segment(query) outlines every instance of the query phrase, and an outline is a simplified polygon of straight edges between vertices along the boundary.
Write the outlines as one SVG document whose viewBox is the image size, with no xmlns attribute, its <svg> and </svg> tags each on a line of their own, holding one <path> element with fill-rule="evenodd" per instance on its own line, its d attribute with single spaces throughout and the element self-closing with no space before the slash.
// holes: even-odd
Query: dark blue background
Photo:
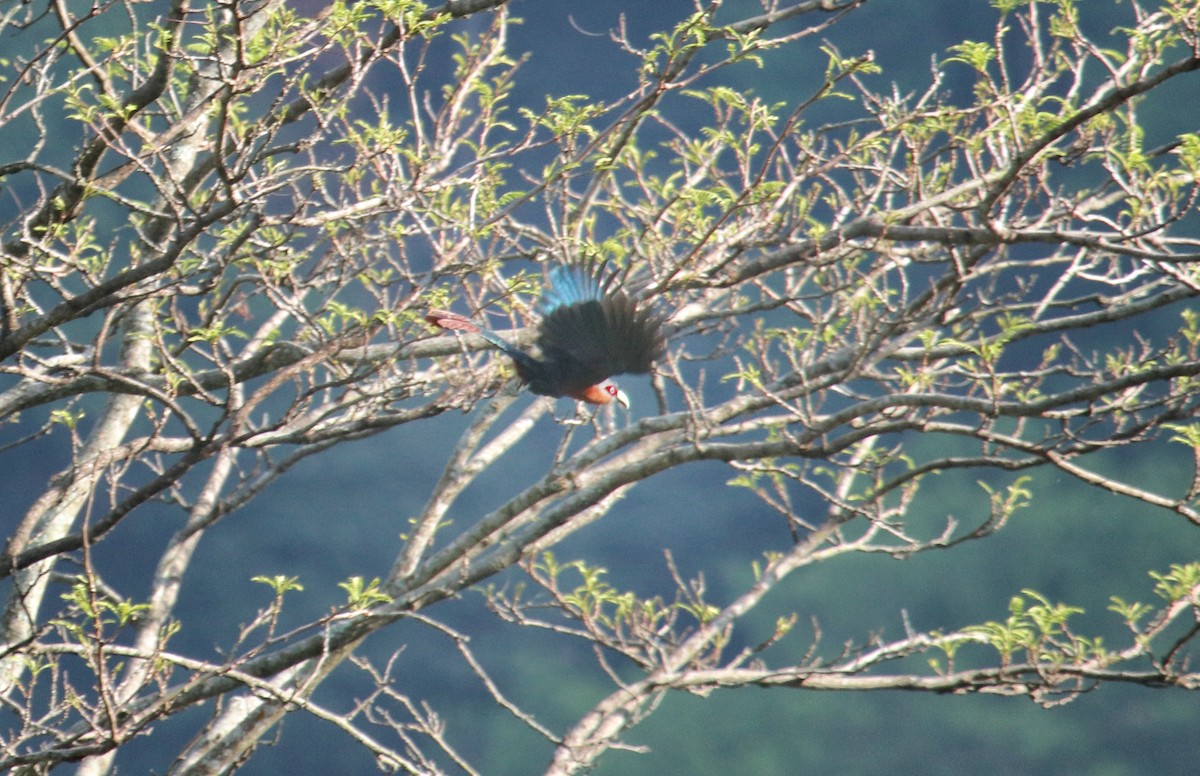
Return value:
<svg viewBox="0 0 1200 776">
<path fill-rule="evenodd" d="M 1107 686 L 1062 708 L 1042 710 L 1025 699 L 744 690 L 673 696 L 626 740 L 651 748 L 647 755 L 613 751 L 602 759 L 599 774 L 987 774 L 1123 776 L 1193 772 L 1200 761 L 1200 716 L 1195 699 L 1182 693 Z M 876 634 L 901 637 L 903 610 L 916 628 L 952 628 L 1005 616 L 1008 599 L 1025 587 L 1084 607 L 1083 628 L 1121 644 L 1115 616 L 1105 611 L 1109 594 L 1150 601 L 1148 569 L 1196 559 L 1196 530 L 1145 506 L 1089 489 L 1051 472 L 1034 481 L 1035 503 L 994 539 L 905 561 L 876 557 L 846 557 L 796 573 L 735 636 L 740 644 L 763 639 L 778 615 L 799 612 L 793 659 L 801 659 L 810 638 L 809 616 L 819 619 L 826 655 Z M 393 563 L 407 519 L 420 511 L 467 417 L 447 415 L 338 448 L 301 464 L 242 512 L 209 531 L 188 573 L 179 611 L 185 624 L 172 649 L 204 657 L 234 644 L 238 629 L 270 600 L 270 590 L 249 580 L 256 574 L 298 575 L 306 590 L 289 595 L 285 618 L 292 625 L 311 620 L 345 599 L 337 583 L 351 576 L 382 577 Z M 684 575 L 705 574 L 712 602 L 725 603 L 751 580 L 751 563 L 765 549 L 786 547 L 791 538 L 781 520 L 746 492 L 723 485 L 736 472 L 708 463 L 676 470 L 639 485 L 610 515 L 557 548 L 555 555 L 605 567 L 617 588 L 672 595 L 662 551 L 669 548 Z M 623 12 L 636 42 L 693 11 L 692 2 L 572 2 L 517 0 L 510 9 L 525 21 L 510 30 L 510 51 L 531 54 L 518 79 L 517 102 L 539 108 L 548 94 L 614 98 L 632 88 L 634 61 L 617 51 L 606 35 Z M 400 648 L 395 685 L 445 716 L 451 742 L 488 775 L 540 773 L 552 747 L 494 705 L 442 633 L 405 621 L 369 639 L 363 651 L 379 663 Z M 481 595 L 467 595 L 430 613 L 471 634 L 473 647 L 508 696 L 559 732 L 611 690 L 585 645 L 503 624 L 485 610 Z M 963 39 L 991 36 L 995 13 L 984 0 L 876 1 L 825 35 L 847 56 L 873 49 L 887 79 L 918 91 L 928 82 L 930 57 Z M 242 774 L 367 773 L 374 765 L 365 752 L 332 727 L 299 713 L 288 716 L 277 744 L 259 750 Z M 563 431 L 547 421 L 461 498 L 452 513 L 464 526 L 543 474 Z M 97 548 L 97 561 L 126 595 L 139 600 L 162 547 L 178 525 L 178 516 L 162 508 L 161 519 L 128 520 Z M 826 63 L 815 39 L 768 54 L 766 68 L 740 67 L 722 75 L 731 85 L 791 103 L 817 89 Z M 13 525 L 52 474 L 68 464 L 65 444 L 52 440 L 2 454 L 8 526 Z M 162 772 L 211 708 L 192 710 L 124 749 L 117 760 L 119 773 Z M 943 475 L 925 488 L 913 513 L 931 526 L 951 515 L 978 519 L 987 505 L 973 475 Z M 1164 485 L 1189 466 L 1165 445 L 1152 458 L 1110 458 L 1127 480 Z M 1196 128 L 1200 108 L 1190 99 L 1147 106 L 1149 146 L 1175 132 Z M 350 667 L 339 670 L 315 699 L 342 711 L 371 686 Z M 636 417 L 655 406 L 646 385 L 626 379 Z M 725 19 L 758 7 L 748 2 L 727 4 Z M 1095 30 L 1108 29 L 1127 9 L 1118 5 L 1112 21 L 1096 19 Z M 1084 3 L 1082 13 L 1103 15 L 1108 3 Z M 1012 476 L 986 475 L 989 485 L 1002 488 Z"/>
</svg>

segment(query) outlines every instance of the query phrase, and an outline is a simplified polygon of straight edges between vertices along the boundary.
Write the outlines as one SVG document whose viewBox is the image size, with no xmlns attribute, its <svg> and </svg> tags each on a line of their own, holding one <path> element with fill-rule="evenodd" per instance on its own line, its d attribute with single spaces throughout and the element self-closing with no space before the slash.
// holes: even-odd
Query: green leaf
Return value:
<svg viewBox="0 0 1200 776">
<path fill-rule="evenodd" d="M 381 582 L 378 577 L 372 579 L 369 583 L 365 583 L 362 577 L 355 576 L 337 585 L 347 592 L 348 605 L 353 609 L 365 609 L 380 603 L 391 603 L 393 598 L 380 590 Z"/>
<path fill-rule="evenodd" d="M 250 581 L 268 585 L 273 589 L 277 597 L 281 597 L 286 593 L 290 591 L 304 591 L 303 585 L 298 582 L 298 577 L 294 576 L 278 575 L 269 576 L 260 575 L 251 578 Z"/>
</svg>

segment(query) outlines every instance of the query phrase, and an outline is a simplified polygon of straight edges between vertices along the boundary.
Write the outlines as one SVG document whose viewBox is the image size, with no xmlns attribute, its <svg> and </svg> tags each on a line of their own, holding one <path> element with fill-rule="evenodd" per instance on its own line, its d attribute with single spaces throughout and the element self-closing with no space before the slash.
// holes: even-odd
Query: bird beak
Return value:
<svg viewBox="0 0 1200 776">
<path fill-rule="evenodd" d="M 627 395 L 624 391 L 618 390 L 615 399 L 620 404 L 628 410 L 630 406 L 630 402 Z"/>
</svg>

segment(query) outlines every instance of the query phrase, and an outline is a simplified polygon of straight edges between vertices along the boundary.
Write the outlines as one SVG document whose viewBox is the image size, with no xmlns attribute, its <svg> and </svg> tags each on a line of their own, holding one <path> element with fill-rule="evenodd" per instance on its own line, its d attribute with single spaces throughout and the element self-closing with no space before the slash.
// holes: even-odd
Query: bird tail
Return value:
<svg viewBox="0 0 1200 776">
<path fill-rule="evenodd" d="M 479 335 L 485 340 L 511 357 L 519 361 L 527 360 L 528 356 L 515 348 L 493 332 L 480 326 L 466 317 L 457 313 L 439 309 L 432 308 L 427 310 L 424 317 L 428 323 L 443 329 Z"/>
<path fill-rule="evenodd" d="M 464 316 L 448 311 L 432 308 L 427 310 L 424 317 L 427 322 L 442 329 L 461 331 L 472 333 L 482 333 L 482 328 Z"/>
</svg>

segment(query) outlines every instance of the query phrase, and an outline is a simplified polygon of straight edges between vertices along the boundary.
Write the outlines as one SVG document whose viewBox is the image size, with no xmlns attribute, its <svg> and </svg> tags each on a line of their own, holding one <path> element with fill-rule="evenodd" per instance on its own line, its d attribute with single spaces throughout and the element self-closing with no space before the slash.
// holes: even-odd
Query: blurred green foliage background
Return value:
<svg viewBox="0 0 1200 776">
<path fill-rule="evenodd" d="M 627 739 L 649 753 L 611 752 L 596 772 L 602 775 L 977 774 L 1127 776 L 1195 773 L 1200 766 L 1200 704 L 1183 693 L 1106 685 L 1062 707 L 1044 710 L 1025 699 L 777 690 L 714 691 L 708 698 L 675 694 Z M 1080 632 L 1116 639 L 1122 623 L 1105 608 L 1114 592 L 1129 600 L 1151 600 L 1149 570 L 1198 559 L 1196 528 L 1147 507 L 1045 472 L 1032 477 L 1033 503 L 992 539 L 914 558 L 845 557 L 799 572 L 735 633 L 735 647 L 766 638 L 778 616 L 797 612 L 799 624 L 780 649 L 803 656 L 820 624 L 820 651 L 836 654 L 844 644 L 902 635 L 904 615 L 918 628 L 955 628 L 1005 616 L 1009 599 L 1025 588 L 1086 609 L 1077 621 Z M 254 575 L 295 574 L 306 589 L 289 595 L 285 615 L 300 624 L 344 599 L 336 583 L 356 574 L 369 579 L 389 569 L 407 517 L 420 508 L 466 418 L 443 416 L 349 445 L 299 466 L 240 515 L 212 530 L 189 573 L 181 610 L 191 613 L 173 644 L 182 652 L 231 646 L 241 625 L 270 600 L 270 589 L 250 581 Z M 762 546 L 792 541 L 784 521 L 744 491 L 724 485 L 736 473 L 715 464 L 674 471 L 639 486 L 608 516 L 555 551 L 607 569 L 612 585 L 646 596 L 672 593 L 663 552 L 669 549 L 684 576 L 704 573 L 711 599 L 720 604 L 749 579 Z M 605 35 L 624 13 L 633 37 L 669 27 L 692 9 L 692 3 L 516 0 L 510 51 L 531 55 L 518 78 L 518 100 L 540 106 L 546 94 L 618 95 L 633 77 L 631 59 L 619 53 Z M 364 651 L 380 664 L 398 650 L 394 681 L 446 717 L 451 740 L 489 776 L 540 773 L 552 746 L 495 705 L 443 633 L 405 621 L 366 643 Z M 561 730 L 612 689 L 586 644 L 505 624 L 486 611 L 482 594 L 448 604 L 448 623 L 471 623 L 473 647 L 506 694 L 553 729 Z M 927 87 L 930 60 L 961 40 L 990 37 L 996 14 L 985 0 L 874 0 L 826 36 L 846 55 L 873 50 L 886 78 L 908 91 Z M 357 746 L 320 722 L 294 713 L 274 746 L 259 751 L 242 774 L 371 773 L 374 763 Z M 746 64 L 723 75 L 732 86 L 771 98 L 796 102 L 818 86 L 825 60 L 812 39 L 771 54 L 762 70 Z M 562 431 L 548 422 L 462 499 L 459 519 L 468 522 L 544 471 Z M 946 474 L 924 487 L 915 510 L 934 532 L 947 519 L 980 520 L 988 507 L 978 474 Z M 49 476 L 64 465 L 62 449 L 46 442 L 42 457 L 7 462 L 6 487 L 9 521 L 16 519 Z M 147 773 L 165 766 L 158 753 L 176 750 L 198 708 L 131 745 L 118 761 L 121 773 Z M 1168 483 L 1189 469 L 1185 448 L 1164 443 L 1152 456 L 1106 460 L 1129 481 Z M 148 548 L 145 557 L 109 558 L 125 568 L 124 593 L 137 599 L 149 567 L 174 526 L 142 520 L 120 528 Z M 1200 129 L 1200 107 L 1193 95 L 1144 107 L 1150 136 Z M 371 689 L 361 675 L 346 668 L 316 694 L 316 701 L 342 709 Z M 1079 2 L 1080 12 L 1101 35 L 1129 13 L 1124 3 Z M 986 485 L 1003 489 L 1017 475 L 995 474 Z M 758 7 L 750 1 L 726 4 L 729 15 Z M 1166 310 L 1165 325 L 1177 326 L 1179 310 Z"/>
</svg>

